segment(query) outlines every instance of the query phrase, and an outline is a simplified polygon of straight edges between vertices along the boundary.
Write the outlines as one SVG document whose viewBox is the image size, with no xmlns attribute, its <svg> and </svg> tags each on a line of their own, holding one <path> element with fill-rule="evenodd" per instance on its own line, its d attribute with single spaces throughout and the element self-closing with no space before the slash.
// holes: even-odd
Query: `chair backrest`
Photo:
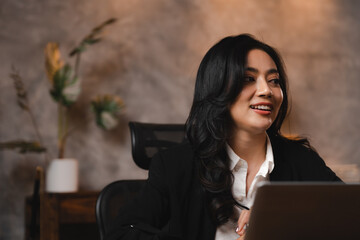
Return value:
<svg viewBox="0 0 360 240">
<path fill-rule="evenodd" d="M 111 183 L 104 188 L 101 192 L 97 200 L 96 205 L 96 218 L 99 229 L 100 235 L 100 239 L 104 240 L 106 233 L 118 214 L 119 210 L 123 206 L 136 196 L 139 191 L 145 184 L 146 180 L 120 180 Z"/>
<path fill-rule="evenodd" d="M 161 150 L 164 150 L 174 145 L 181 143 L 186 137 L 184 124 L 155 124 L 151 123 L 129 122 L 130 131 L 131 133 L 132 149 L 132 153 L 133 159 L 138 166 L 143 169 L 148 169 L 152 158 L 155 154 Z"/>
<path fill-rule="evenodd" d="M 156 124 L 133 122 L 129 122 L 130 131 L 131 133 L 132 151 L 133 159 L 140 168 L 148 169 L 153 155 L 159 151 L 180 143 L 185 139 L 185 124 Z M 97 200 L 96 207 L 96 216 L 100 234 L 100 238 L 103 240 L 112 223 L 116 217 L 120 208 L 136 196 L 147 180 L 120 180 L 109 184 L 102 190 Z"/>
</svg>

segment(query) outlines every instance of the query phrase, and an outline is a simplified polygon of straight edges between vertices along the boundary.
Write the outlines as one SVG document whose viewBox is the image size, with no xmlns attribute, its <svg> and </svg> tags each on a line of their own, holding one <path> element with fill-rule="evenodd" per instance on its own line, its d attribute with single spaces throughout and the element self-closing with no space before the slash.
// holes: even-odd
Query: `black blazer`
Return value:
<svg viewBox="0 0 360 240">
<path fill-rule="evenodd" d="M 131 204 L 122 209 L 107 236 L 106 240 L 117 240 L 121 239 L 136 240 L 174 239 L 193 240 L 205 239 L 210 240 L 215 238 L 216 226 L 212 221 L 207 208 L 204 193 L 199 181 L 195 164 L 193 152 L 190 143 L 184 143 L 173 148 L 156 155 L 152 161 L 149 172 L 149 177 L 145 187 Z M 275 167 L 270 176 L 270 181 L 342 181 L 326 165 L 316 152 L 296 142 L 272 136 L 271 141 L 273 149 Z"/>
</svg>

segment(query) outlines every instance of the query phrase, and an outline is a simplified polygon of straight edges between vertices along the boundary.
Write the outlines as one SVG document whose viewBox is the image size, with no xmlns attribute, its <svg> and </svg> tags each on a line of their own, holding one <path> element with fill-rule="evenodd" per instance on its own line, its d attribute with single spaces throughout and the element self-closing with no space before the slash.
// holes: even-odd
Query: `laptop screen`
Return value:
<svg viewBox="0 0 360 240">
<path fill-rule="evenodd" d="M 320 239 L 360 239 L 360 185 L 356 184 L 330 183 L 306 183 L 303 182 L 299 183 L 267 183 L 262 185 L 258 188 L 257 193 L 250 217 L 248 229 L 245 238 L 247 240 L 273 240 Z"/>
</svg>

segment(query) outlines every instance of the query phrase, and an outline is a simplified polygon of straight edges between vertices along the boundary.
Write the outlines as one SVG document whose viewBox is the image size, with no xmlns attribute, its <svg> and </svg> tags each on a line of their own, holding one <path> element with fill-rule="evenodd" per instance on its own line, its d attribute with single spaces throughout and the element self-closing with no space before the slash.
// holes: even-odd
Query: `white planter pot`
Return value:
<svg viewBox="0 0 360 240">
<path fill-rule="evenodd" d="M 78 161 L 75 159 L 53 159 L 50 163 L 46 172 L 46 181 L 45 179 L 46 187 L 47 192 L 59 193 L 74 192 L 78 191 Z"/>
</svg>

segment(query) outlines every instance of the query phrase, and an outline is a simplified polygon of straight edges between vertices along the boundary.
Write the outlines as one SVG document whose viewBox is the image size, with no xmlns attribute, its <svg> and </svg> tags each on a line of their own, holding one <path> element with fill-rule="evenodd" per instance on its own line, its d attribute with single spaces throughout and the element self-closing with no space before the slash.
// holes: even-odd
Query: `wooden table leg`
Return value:
<svg viewBox="0 0 360 240">
<path fill-rule="evenodd" d="M 53 194 L 44 194 L 44 193 L 40 195 L 40 240 L 59 240 L 59 219 L 58 202 L 56 198 Z"/>
</svg>

